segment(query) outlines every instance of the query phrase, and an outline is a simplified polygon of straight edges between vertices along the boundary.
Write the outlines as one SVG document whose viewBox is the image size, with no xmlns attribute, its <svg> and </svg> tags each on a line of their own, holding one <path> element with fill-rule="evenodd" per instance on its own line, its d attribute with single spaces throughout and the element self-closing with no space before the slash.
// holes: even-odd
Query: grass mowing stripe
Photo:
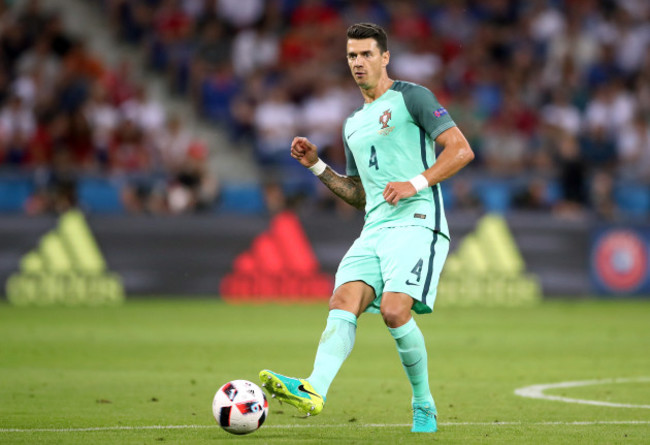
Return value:
<svg viewBox="0 0 650 445">
<path fill-rule="evenodd" d="M 29 429 L 7 428 L 0 428 L 0 433 L 26 433 L 49 432 L 82 432 L 105 431 L 123 431 L 156 430 L 197 429 L 213 429 L 219 427 L 216 425 L 152 425 L 150 426 L 123 426 L 101 427 L 73 428 L 41 428 Z M 522 422 L 449 422 L 438 423 L 441 426 L 508 426 L 517 425 L 524 426 L 528 425 L 543 426 L 560 426 L 564 425 L 579 426 L 602 425 L 637 425 L 650 424 L 650 420 L 646 421 L 642 420 L 632 420 L 628 421 L 571 421 L 567 422 L 559 421 L 535 422 L 530 423 Z M 410 427 L 412 424 L 358 424 L 348 423 L 346 424 L 299 424 L 269 425 L 263 428 L 268 429 L 313 428 L 335 428 L 352 427 L 372 428 L 395 427 Z"/>
</svg>

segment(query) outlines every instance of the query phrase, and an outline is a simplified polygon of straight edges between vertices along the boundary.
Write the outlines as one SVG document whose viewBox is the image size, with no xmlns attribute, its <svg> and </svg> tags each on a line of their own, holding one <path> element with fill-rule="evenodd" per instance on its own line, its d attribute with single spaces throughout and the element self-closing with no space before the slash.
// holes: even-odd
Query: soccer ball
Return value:
<svg viewBox="0 0 650 445">
<path fill-rule="evenodd" d="M 249 381 L 245 380 L 233 380 L 223 385 L 215 394 L 212 405 L 213 414 L 218 424 L 225 430 L 233 434 L 248 434 L 260 428 L 266 419 L 268 412 L 268 402 L 264 393 L 261 388 Z"/>
</svg>

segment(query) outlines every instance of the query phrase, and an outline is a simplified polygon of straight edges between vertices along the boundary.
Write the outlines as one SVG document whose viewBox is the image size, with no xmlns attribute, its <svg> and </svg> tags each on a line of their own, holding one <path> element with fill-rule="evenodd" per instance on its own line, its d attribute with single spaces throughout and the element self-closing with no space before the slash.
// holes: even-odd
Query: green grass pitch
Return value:
<svg viewBox="0 0 650 445">
<path fill-rule="evenodd" d="M 549 395 L 631 405 L 650 405 L 650 375 L 650 301 L 608 301 L 546 302 L 534 308 L 440 308 L 432 315 L 416 317 L 428 345 L 431 384 L 438 407 L 440 430 L 434 436 L 410 434 L 410 389 L 392 340 L 378 315 L 364 315 L 359 321 L 355 348 L 330 389 L 324 412 L 312 418 L 299 418 L 293 408 L 271 400 L 268 421 L 259 431 L 247 436 L 233 436 L 217 427 L 210 409 L 215 389 L 230 379 L 256 380 L 259 369 L 266 368 L 301 377 L 310 373 L 316 346 L 325 323 L 327 305 L 228 305 L 217 300 L 180 300 L 134 300 L 115 308 L 18 308 L 0 304 L 0 444 L 158 444 L 162 443 L 205 444 L 395 444 L 440 443 L 587 444 L 650 443 L 650 408 L 579 404 L 515 396 L 515 389 L 536 384 L 617 378 L 631 380 L 586 386 L 548 389 Z"/>
</svg>

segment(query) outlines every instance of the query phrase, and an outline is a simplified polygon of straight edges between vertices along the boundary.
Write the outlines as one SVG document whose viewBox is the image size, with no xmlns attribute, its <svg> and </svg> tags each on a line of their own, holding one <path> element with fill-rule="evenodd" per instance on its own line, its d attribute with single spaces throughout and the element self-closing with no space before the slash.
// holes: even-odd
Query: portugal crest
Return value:
<svg viewBox="0 0 650 445">
<path fill-rule="evenodd" d="M 379 118 L 379 123 L 382 125 L 379 131 L 377 132 L 381 135 L 386 136 L 392 132 L 392 130 L 396 127 L 392 126 L 389 127 L 389 122 L 391 119 L 391 110 L 389 109 L 384 111 L 382 115 Z"/>
<path fill-rule="evenodd" d="M 391 111 L 390 109 L 383 111 L 383 114 L 379 117 L 379 121 L 382 125 L 381 129 L 389 128 L 388 127 L 388 123 L 391 118 Z"/>
</svg>

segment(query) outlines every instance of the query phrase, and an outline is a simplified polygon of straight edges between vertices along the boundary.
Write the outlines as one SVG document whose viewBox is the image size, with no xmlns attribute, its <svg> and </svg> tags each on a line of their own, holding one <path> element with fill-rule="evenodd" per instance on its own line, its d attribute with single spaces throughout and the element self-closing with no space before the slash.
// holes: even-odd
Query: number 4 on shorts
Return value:
<svg viewBox="0 0 650 445">
<path fill-rule="evenodd" d="M 410 272 L 416 277 L 415 283 L 410 281 L 410 279 L 407 279 L 406 282 L 407 285 L 418 285 L 420 284 L 421 276 L 423 265 L 423 260 L 421 257 Z"/>
</svg>

